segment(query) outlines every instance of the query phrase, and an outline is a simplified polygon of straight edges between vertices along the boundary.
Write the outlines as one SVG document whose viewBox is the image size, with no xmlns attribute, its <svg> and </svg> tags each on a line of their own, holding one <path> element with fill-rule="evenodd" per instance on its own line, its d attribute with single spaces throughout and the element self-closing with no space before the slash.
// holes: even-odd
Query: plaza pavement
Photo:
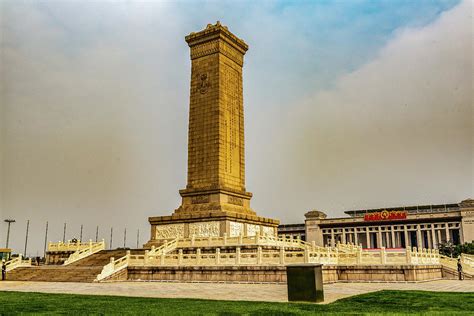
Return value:
<svg viewBox="0 0 474 316">
<path fill-rule="evenodd" d="M 283 284 L 253 284 L 231 283 L 188 283 L 166 282 L 124 282 L 102 283 L 82 283 L 48 282 L 0 281 L 0 291 L 11 291 L 76 294 L 109 295 L 163 298 L 184 298 L 226 300 L 262 301 L 287 302 L 287 287 Z M 328 284 L 324 285 L 325 303 L 329 303 L 341 298 L 385 289 L 390 290 L 414 290 L 460 292 L 474 292 L 474 281 L 438 280 L 429 282 L 413 283 L 340 283 Z"/>
</svg>

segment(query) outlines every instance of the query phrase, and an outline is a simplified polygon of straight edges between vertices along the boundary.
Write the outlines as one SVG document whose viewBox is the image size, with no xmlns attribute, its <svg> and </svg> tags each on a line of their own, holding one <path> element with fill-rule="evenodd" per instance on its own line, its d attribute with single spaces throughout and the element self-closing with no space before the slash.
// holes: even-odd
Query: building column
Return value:
<svg viewBox="0 0 474 316">
<path fill-rule="evenodd" d="M 371 248 L 370 235 L 369 231 L 369 227 L 367 225 L 366 230 L 366 236 L 367 248 Z"/>
<path fill-rule="evenodd" d="M 391 236 L 392 244 L 391 246 L 392 248 L 396 248 L 397 247 L 395 239 L 395 232 L 394 228 L 395 229 L 393 225 L 391 227 Z"/>
<path fill-rule="evenodd" d="M 429 230 L 424 231 L 426 232 L 427 236 L 428 245 L 426 245 L 428 249 L 432 249 L 433 248 L 432 245 L 432 238 Z"/>
<path fill-rule="evenodd" d="M 381 226 L 378 226 L 377 237 L 377 248 L 380 248 L 385 246 L 383 245 L 382 244 L 382 239 Z"/>
<path fill-rule="evenodd" d="M 331 247 L 335 247 L 335 243 L 334 238 L 335 234 L 334 236 L 334 230 L 335 229 L 331 228 L 331 241 L 330 245 Z"/>
<path fill-rule="evenodd" d="M 405 244 L 405 248 L 410 249 L 411 247 L 411 242 L 408 235 L 407 225 L 402 226 L 404 227 Z"/>
<path fill-rule="evenodd" d="M 432 243 L 432 247 L 433 249 L 437 249 L 438 248 L 437 246 L 436 239 L 435 228 L 435 224 L 431 224 L 431 229 Z"/>
<path fill-rule="evenodd" d="M 358 234 L 357 229 L 357 227 L 354 227 L 354 244 L 357 245 L 358 245 L 358 237 L 357 232 Z"/>
<path fill-rule="evenodd" d="M 345 244 L 346 244 L 346 236 L 345 229 L 343 226 L 342 231 L 342 243 Z"/>
<path fill-rule="evenodd" d="M 438 241 L 438 245 L 442 242 L 441 231 L 441 229 L 438 229 L 437 232 Z M 437 248 L 439 248 L 438 246 Z"/>
<path fill-rule="evenodd" d="M 449 227 L 448 223 L 445 223 L 446 240 L 446 242 L 447 242 L 451 240 L 449 232 Z"/>
<path fill-rule="evenodd" d="M 423 248 L 422 246 L 422 242 L 421 229 L 419 224 L 417 224 L 417 246 L 419 249 Z"/>
</svg>

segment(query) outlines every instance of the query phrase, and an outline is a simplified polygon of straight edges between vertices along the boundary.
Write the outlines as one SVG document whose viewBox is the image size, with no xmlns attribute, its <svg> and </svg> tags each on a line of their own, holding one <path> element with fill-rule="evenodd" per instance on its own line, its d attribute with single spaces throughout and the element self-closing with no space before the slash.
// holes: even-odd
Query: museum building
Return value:
<svg viewBox="0 0 474 316">
<path fill-rule="evenodd" d="M 438 248 L 439 244 L 450 241 L 454 244 L 460 244 L 474 241 L 474 199 L 470 199 L 454 204 L 428 205 L 344 211 L 350 217 L 336 218 L 328 218 L 324 212 L 314 210 L 305 214 L 306 219 L 304 224 L 279 225 L 278 232 L 280 236 L 285 235 L 315 243 L 321 246 L 333 246 L 339 243 L 351 243 L 360 245 L 364 248 L 400 248 L 413 247 L 433 249 Z"/>
</svg>

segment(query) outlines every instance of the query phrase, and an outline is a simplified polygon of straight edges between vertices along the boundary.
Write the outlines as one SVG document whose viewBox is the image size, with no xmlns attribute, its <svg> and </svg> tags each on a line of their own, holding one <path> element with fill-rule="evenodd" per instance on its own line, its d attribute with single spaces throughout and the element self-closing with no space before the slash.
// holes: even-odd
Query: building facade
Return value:
<svg viewBox="0 0 474 316">
<path fill-rule="evenodd" d="M 295 239 L 300 239 L 304 241 L 306 241 L 306 228 L 304 223 L 300 223 L 302 224 L 287 224 L 279 225 L 278 228 L 278 236 L 281 237 L 286 236 L 290 236 Z"/>
<path fill-rule="evenodd" d="M 325 213 L 318 211 L 311 211 L 305 214 L 305 239 L 309 242 L 315 241 L 317 245 L 324 246 L 328 245 L 333 246 L 338 242 L 362 245 L 363 248 L 404 248 L 408 247 L 429 248 L 437 248 L 442 243 L 450 242 L 457 244 L 474 241 L 474 200 L 468 199 L 456 204 L 430 205 L 361 210 L 344 211 L 349 217 L 339 218 L 328 218 Z M 281 225 L 279 229 L 279 235 L 297 235 L 301 225 Z M 293 226 L 295 231 L 290 230 Z"/>
</svg>

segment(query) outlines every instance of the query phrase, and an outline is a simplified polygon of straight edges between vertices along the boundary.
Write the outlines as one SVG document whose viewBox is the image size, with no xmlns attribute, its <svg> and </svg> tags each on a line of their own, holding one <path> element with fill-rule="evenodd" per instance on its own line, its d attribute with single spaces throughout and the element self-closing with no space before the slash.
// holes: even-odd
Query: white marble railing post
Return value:
<svg viewBox="0 0 474 316">
<path fill-rule="evenodd" d="M 196 253 L 196 257 L 197 265 L 200 265 L 201 261 L 201 249 L 199 248 L 197 248 Z"/>
<path fill-rule="evenodd" d="M 178 265 L 182 265 L 183 259 L 183 250 L 181 249 L 179 249 L 178 256 Z"/>
<path fill-rule="evenodd" d="M 110 264 L 113 272 L 115 269 L 115 261 L 114 257 L 111 257 L 110 260 Z"/>
<path fill-rule="evenodd" d="M 145 250 L 144 259 L 144 265 L 147 265 L 148 264 L 149 254 L 148 256 L 149 252 L 148 250 Z"/>
<path fill-rule="evenodd" d="M 260 265 L 262 264 L 262 248 L 263 247 L 259 246 L 257 248 L 257 264 Z"/>
<path fill-rule="evenodd" d="M 130 264 L 131 254 L 130 250 L 127 250 L 126 253 L 126 260 L 128 266 Z"/>
<path fill-rule="evenodd" d="M 405 248 L 406 259 L 406 263 L 409 264 L 411 264 L 411 252 L 410 248 Z"/>
<path fill-rule="evenodd" d="M 236 261 L 236 265 L 240 265 L 241 259 L 241 251 L 240 247 L 236 247 L 236 258 L 235 256 Z"/>
<path fill-rule="evenodd" d="M 380 254 L 381 264 L 385 264 L 386 262 L 386 252 L 385 247 L 381 247 L 380 252 Z"/>
<path fill-rule="evenodd" d="M 309 249 L 308 251 L 307 247 L 305 247 L 304 252 L 304 263 L 309 263 Z"/>
<path fill-rule="evenodd" d="M 216 248 L 215 260 L 216 265 L 220 265 L 220 248 Z"/>
<path fill-rule="evenodd" d="M 316 248 L 316 244 L 314 240 L 312 242 L 311 240 L 311 244 L 314 251 Z"/>
<path fill-rule="evenodd" d="M 160 256 L 160 264 L 161 266 L 165 265 L 165 255 L 163 251 Z"/>
<path fill-rule="evenodd" d="M 284 247 L 280 247 L 280 264 L 285 264 L 285 249 Z"/>
</svg>

